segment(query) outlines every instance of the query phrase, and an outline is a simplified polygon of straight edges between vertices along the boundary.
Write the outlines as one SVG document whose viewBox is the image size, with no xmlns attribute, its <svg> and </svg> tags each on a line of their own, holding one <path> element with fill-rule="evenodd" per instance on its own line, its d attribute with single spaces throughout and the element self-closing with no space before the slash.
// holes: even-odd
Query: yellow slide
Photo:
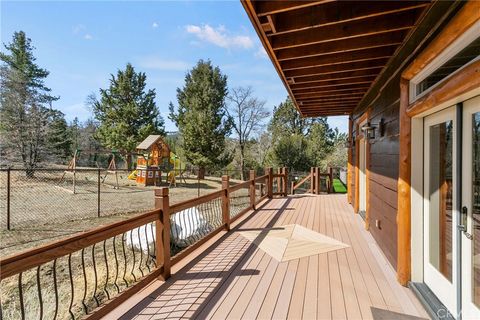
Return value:
<svg viewBox="0 0 480 320">
<path fill-rule="evenodd" d="M 133 170 L 128 176 L 128 179 L 131 180 L 136 180 L 137 174 L 137 170 Z"/>
</svg>

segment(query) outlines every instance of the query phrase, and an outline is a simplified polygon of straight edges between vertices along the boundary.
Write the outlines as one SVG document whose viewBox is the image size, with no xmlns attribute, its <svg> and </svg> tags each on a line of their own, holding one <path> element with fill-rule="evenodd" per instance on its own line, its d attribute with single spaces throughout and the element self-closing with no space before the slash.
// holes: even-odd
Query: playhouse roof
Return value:
<svg viewBox="0 0 480 320">
<path fill-rule="evenodd" d="M 137 146 L 137 149 L 146 150 L 150 148 L 151 146 L 157 142 L 162 139 L 161 135 L 149 135 L 146 139 Z"/>
</svg>

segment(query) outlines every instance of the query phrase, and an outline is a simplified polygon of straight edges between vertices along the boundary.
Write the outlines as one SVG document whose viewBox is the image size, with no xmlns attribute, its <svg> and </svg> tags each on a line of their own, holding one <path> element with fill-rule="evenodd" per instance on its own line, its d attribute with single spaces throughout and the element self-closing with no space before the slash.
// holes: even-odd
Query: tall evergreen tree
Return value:
<svg viewBox="0 0 480 320">
<path fill-rule="evenodd" d="M 64 161 L 70 157 L 71 157 L 73 144 L 68 125 L 63 113 L 57 110 L 52 110 L 52 119 L 49 126 L 48 131 L 48 142 L 50 149 L 51 154 L 55 155 L 57 159 Z"/>
<path fill-rule="evenodd" d="M 200 60 L 194 68 L 188 72 L 185 78 L 185 84 L 183 88 L 177 88 L 178 109 L 176 113 L 173 104 L 170 102 L 170 119 L 175 122 L 183 138 L 182 146 L 188 161 L 199 167 L 199 179 L 204 177 L 206 167 L 213 168 L 220 168 L 229 163 L 232 159 L 231 155 L 225 150 L 225 137 L 231 133 L 232 125 L 232 119 L 227 114 L 225 108 L 225 100 L 228 92 L 227 87 L 227 76 L 223 75 L 218 67 L 213 67 L 210 61 Z"/>
<path fill-rule="evenodd" d="M 119 70 L 116 76 L 112 75 L 111 76 L 109 89 L 100 89 L 100 100 L 95 100 L 92 104 L 94 115 L 99 124 L 97 131 L 97 136 L 104 146 L 118 151 L 127 156 L 127 165 L 130 170 L 132 162 L 131 152 L 135 150 L 136 146 L 149 135 L 154 134 L 165 135 L 164 126 L 164 122 L 159 113 L 154 101 L 156 94 L 154 89 L 146 90 L 146 74 L 141 72 L 136 72 L 131 64 L 127 64 L 125 70 Z"/>
<path fill-rule="evenodd" d="M 14 32 L 11 44 L 4 45 L 6 52 L 0 52 L 0 59 L 2 63 L 0 70 L 0 130 L 2 134 L 2 145 L 9 150 L 9 154 L 14 156 L 18 155 L 27 171 L 27 175 L 32 176 L 35 168 L 48 151 L 48 132 L 47 128 L 51 119 L 51 103 L 59 98 L 50 94 L 51 89 L 45 86 L 44 81 L 49 74 L 47 70 L 40 68 L 35 62 L 33 52 L 34 48 L 30 40 L 23 31 Z"/>
<path fill-rule="evenodd" d="M 302 118 L 300 114 L 296 109 L 290 97 L 287 97 L 287 99 L 274 108 L 272 118 L 268 127 L 269 130 L 272 134 L 274 140 L 284 135 L 288 135 L 297 134 L 305 136 L 309 134 L 312 124 L 316 122 L 316 118 Z"/>
</svg>

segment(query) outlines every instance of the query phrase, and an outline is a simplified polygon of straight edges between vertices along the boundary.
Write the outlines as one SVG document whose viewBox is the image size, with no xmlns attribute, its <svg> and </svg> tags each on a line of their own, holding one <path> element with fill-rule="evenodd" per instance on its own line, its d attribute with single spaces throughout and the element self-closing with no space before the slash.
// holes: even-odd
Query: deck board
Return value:
<svg viewBox="0 0 480 320">
<path fill-rule="evenodd" d="M 343 195 L 299 195 L 267 201 L 256 211 L 241 219 L 233 227 L 232 232 L 218 236 L 218 240 L 211 242 L 199 253 L 188 256 L 184 267 L 178 271 L 166 282 L 155 281 L 139 303 L 131 304 L 127 301 L 109 316 L 124 319 L 185 319 L 189 318 L 208 319 L 315 319 L 373 319 L 371 307 L 426 318 L 427 316 L 408 289 L 400 286 L 395 280 L 395 275 L 391 267 L 386 265 L 370 235 L 363 227 Z M 297 224 L 345 243 L 350 247 L 282 262 L 276 260 L 241 235 L 240 231 L 276 227 L 291 224 Z"/>
</svg>

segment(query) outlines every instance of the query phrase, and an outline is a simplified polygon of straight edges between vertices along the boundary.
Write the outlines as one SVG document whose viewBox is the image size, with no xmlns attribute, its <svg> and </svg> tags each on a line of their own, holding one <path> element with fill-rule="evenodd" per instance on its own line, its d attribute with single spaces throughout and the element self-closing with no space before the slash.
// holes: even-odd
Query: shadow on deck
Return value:
<svg viewBox="0 0 480 320">
<path fill-rule="evenodd" d="M 176 319 L 183 318 L 216 319 L 234 318 L 255 319 L 287 318 L 324 319 L 374 319 L 427 317 L 426 313 L 410 291 L 396 283 L 394 272 L 368 233 L 363 228 L 358 216 L 354 214 L 344 195 L 297 195 L 263 202 L 254 213 L 249 214 L 232 227 L 233 232 L 220 234 L 206 243 L 187 258 L 174 270 L 175 274 L 166 282 L 156 281 L 112 312 L 108 317 L 127 319 Z M 347 244 L 347 248 L 325 252 L 287 261 L 279 262 L 243 236 L 239 232 L 275 228 L 290 224 L 297 224 Z M 259 243 L 267 233 L 260 233 L 254 242 Z"/>
</svg>

